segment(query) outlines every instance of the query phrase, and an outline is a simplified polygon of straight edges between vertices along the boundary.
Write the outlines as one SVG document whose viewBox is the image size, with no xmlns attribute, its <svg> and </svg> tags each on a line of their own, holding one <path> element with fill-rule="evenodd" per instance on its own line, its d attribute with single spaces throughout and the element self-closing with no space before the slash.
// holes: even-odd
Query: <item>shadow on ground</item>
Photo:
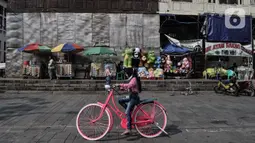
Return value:
<svg viewBox="0 0 255 143">
<path fill-rule="evenodd" d="M 46 100 L 42 98 L 24 97 L 0 97 L 0 102 L 1 100 L 3 104 L 0 105 L 0 121 L 3 120 L 8 119 L 12 117 L 21 116 L 31 114 L 28 112 L 36 109 L 43 108 L 48 104 L 52 102 L 47 102 Z"/>
<path fill-rule="evenodd" d="M 132 134 L 127 136 L 120 136 L 121 132 L 117 131 L 112 131 L 109 133 L 101 140 L 99 141 L 110 141 L 126 139 L 128 141 L 134 141 L 139 140 L 145 137 L 143 137 L 134 129 Z M 183 132 L 179 129 L 178 130 L 178 126 L 174 125 L 167 125 L 165 129 L 165 131 L 169 134 L 167 135 L 163 133 L 158 137 L 156 138 L 167 137 L 171 137 L 171 135 L 175 135 Z"/>
</svg>

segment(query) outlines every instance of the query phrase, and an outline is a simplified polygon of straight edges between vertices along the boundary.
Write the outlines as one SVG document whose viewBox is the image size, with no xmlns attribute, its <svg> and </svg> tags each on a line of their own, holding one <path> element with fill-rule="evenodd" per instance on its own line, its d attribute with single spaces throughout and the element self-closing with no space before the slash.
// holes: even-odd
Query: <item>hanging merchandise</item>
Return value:
<svg viewBox="0 0 255 143">
<path fill-rule="evenodd" d="M 172 72 L 172 62 L 170 56 L 171 55 L 166 55 L 168 56 L 164 59 L 166 59 L 164 67 L 164 72 L 168 72 L 166 73 Z"/>
<path fill-rule="evenodd" d="M 144 67 L 139 67 L 138 69 L 138 73 L 139 77 L 146 78 L 150 75 L 149 74 L 146 68 Z"/>
<path fill-rule="evenodd" d="M 158 78 L 163 78 L 164 76 L 164 74 L 163 69 L 159 68 L 155 68 L 157 69 L 154 71 L 154 76 Z"/>
<path fill-rule="evenodd" d="M 147 63 L 149 68 L 153 67 L 156 59 L 156 55 L 155 55 L 154 51 L 149 51 L 148 53 L 147 60 L 148 58 Z"/>
<path fill-rule="evenodd" d="M 126 51 L 121 55 L 125 58 L 124 59 L 123 62 L 124 60 L 123 66 L 126 68 L 132 68 L 132 56 L 133 52 L 132 49 L 128 48 L 124 50 Z"/>
<path fill-rule="evenodd" d="M 190 66 L 188 59 L 186 58 L 187 57 L 183 58 L 182 63 L 182 67 L 181 65 L 180 72 L 183 73 L 188 73 Z"/>
<path fill-rule="evenodd" d="M 160 68 L 161 66 L 161 57 L 159 56 L 157 56 L 154 66 L 154 68 Z"/>
<path fill-rule="evenodd" d="M 140 63 L 141 54 L 140 53 L 140 48 L 136 48 L 134 49 L 133 50 L 132 63 L 132 67 L 138 68 Z"/>
<path fill-rule="evenodd" d="M 142 50 L 141 53 L 141 58 L 140 62 L 139 67 L 146 67 L 147 68 L 148 67 L 147 60 L 147 55 L 146 51 Z"/>
<path fill-rule="evenodd" d="M 161 55 L 161 59 L 160 68 L 163 69 L 164 69 L 166 62 L 166 56 L 165 55 Z"/>
</svg>

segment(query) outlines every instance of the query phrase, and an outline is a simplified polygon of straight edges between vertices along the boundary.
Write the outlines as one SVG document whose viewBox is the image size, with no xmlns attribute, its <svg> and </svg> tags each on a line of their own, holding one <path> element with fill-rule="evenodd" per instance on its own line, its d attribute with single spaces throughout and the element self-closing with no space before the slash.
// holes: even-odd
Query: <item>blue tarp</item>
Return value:
<svg viewBox="0 0 255 143">
<path fill-rule="evenodd" d="M 191 52 L 188 48 L 180 47 L 176 45 L 172 44 L 167 44 L 169 45 L 166 45 L 163 49 L 162 53 L 169 54 L 184 54 L 190 52 Z"/>
<path fill-rule="evenodd" d="M 251 16 L 247 16 L 242 18 L 236 19 L 238 21 L 234 22 L 234 18 L 230 16 L 213 14 L 207 16 L 208 24 L 207 39 L 208 41 L 227 42 L 232 42 L 247 43 L 251 43 Z M 225 22 L 225 18 L 230 20 L 226 20 L 230 22 L 226 22 L 228 24 L 225 24 Z M 233 26 L 231 27 L 233 28 L 227 28 L 226 25 Z"/>
</svg>

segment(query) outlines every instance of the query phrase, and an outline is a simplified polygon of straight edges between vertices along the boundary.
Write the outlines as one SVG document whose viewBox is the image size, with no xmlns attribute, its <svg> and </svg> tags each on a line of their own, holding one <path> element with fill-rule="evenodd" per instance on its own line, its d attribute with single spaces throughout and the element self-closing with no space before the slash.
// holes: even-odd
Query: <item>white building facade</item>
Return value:
<svg viewBox="0 0 255 143">
<path fill-rule="evenodd" d="M 167 13 L 171 14 L 182 15 L 196 15 L 204 13 L 218 13 L 223 14 L 226 9 L 229 8 L 240 8 L 244 9 L 247 15 L 251 15 L 249 14 L 255 15 L 255 0 L 160 0 L 159 5 L 159 13 L 163 14 L 167 14 Z"/>
</svg>

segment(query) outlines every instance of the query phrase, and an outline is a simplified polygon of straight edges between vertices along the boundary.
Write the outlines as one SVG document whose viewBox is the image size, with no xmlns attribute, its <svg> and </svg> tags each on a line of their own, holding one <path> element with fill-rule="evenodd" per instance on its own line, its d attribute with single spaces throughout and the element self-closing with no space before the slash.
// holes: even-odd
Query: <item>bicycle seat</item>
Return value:
<svg viewBox="0 0 255 143">
<path fill-rule="evenodd" d="M 152 98 L 150 99 L 146 99 L 140 100 L 139 104 L 142 104 L 153 103 L 153 101 L 158 100 L 156 98 Z"/>
</svg>

